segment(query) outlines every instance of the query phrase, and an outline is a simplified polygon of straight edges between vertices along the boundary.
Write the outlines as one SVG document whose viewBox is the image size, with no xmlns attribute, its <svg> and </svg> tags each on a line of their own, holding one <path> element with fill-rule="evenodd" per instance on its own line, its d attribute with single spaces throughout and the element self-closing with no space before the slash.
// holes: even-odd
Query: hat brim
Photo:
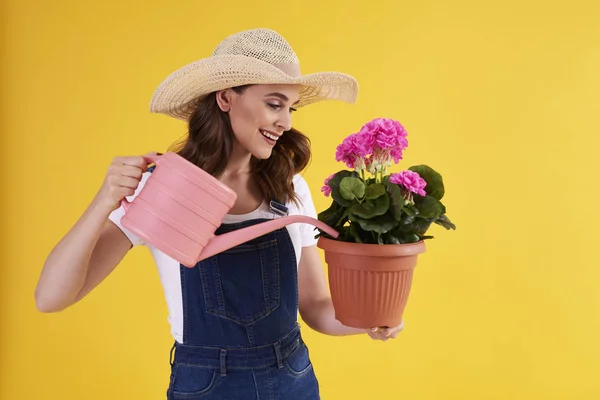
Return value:
<svg viewBox="0 0 600 400">
<path fill-rule="evenodd" d="M 237 55 L 225 55 L 212 57 L 196 61 L 181 68 L 169 75 L 157 88 L 151 100 L 150 107 L 151 112 L 162 113 L 181 120 L 188 120 L 193 110 L 193 101 L 197 98 L 216 91 L 238 86 L 250 84 L 292 84 L 300 86 L 298 108 L 323 100 L 338 100 L 353 104 L 357 99 L 358 87 L 357 81 L 352 76 L 337 72 L 322 72 L 293 77 L 273 65 L 255 58 Z"/>
</svg>

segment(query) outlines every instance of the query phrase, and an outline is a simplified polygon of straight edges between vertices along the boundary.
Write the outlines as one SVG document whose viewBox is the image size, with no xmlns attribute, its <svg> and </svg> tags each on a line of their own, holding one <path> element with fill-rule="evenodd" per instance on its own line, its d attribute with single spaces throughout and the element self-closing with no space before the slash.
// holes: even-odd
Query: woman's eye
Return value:
<svg viewBox="0 0 600 400">
<path fill-rule="evenodd" d="M 283 107 L 279 104 L 271 103 L 267 103 L 269 107 L 275 110 L 278 110 L 282 108 Z M 290 107 L 290 113 L 297 111 L 297 109 L 292 107 Z"/>
</svg>

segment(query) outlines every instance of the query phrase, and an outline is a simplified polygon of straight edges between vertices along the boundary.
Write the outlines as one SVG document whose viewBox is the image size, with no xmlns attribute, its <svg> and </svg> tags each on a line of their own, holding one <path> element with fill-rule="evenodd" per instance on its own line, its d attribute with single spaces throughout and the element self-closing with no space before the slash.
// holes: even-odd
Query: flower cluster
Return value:
<svg viewBox="0 0 600 400">
<path fill-rule="evenodd" d="M 364 172 L 367 171 L 375 176 L 378 181 L 387 174 L 387 168 L 403 159 L 403 152 L 408 146 L 407 133 L 405 129 L 398 121 L 387 118 L 375 118 L 364 125 L 359 132 L 349 135 L 336 148 L 336 161 L 345 163 L 347 167 L 354 170 L 364 178 Z M 411 192 L 425 195 L 423 181 L 417 174 L 410 171 L 403 171 L 395 183 L 401 185 Z M 321 191 L 328 197 L 331 193 L 331 189 L 328 185 L 329 180 L 333 177 L 333 173 L 325 181 Z"/>
<path fill-rule="evenodd" d="M 427 183 L 422 179 L 418 173 L 408 170 L 399 173 L 395 173 L 390 175 L 389 182 L 396 184 L 401 185 L 405 188 L 410 192 L 415 193 L 421 196 L 426 196 L 426 193 L 424 189 Z"/>
<path fill-rule="evenodd" d="M 319 213 L 319 219 L 335 229 L 340 233 L 338 240 L 361 243 L 396 244 L 410 243 L 431 238 L 426 233 L 432 222 L 448 229 L 455 229 L 455 225 L 446 216 L 446 208 L 441 202 L 445 190 L 441 175 L 427 165 L 417 165 L 396 173 L 388 174 L 388 168 L 403 159 L 403 152 L 408 146 L 407 133 L 404 127 L 396 120 L 384 118 L 376 118 L 364 125 L 359 132 L 349 135 L 336 148 L 335 156 L 336 160 L 345 164 L 350 170 L 342 170 L 328 176 L 325 180 L 321 190 L 325 196 L 334 198 L 328 209 Z"/>
<path fill-rule="evenodd" d="M 381 171 L 391 165 L 391 160 L 397 163 L 401 160 L 404 149 L 408 146 L 407 133 L 405 129 L 399 122 L 392 119 L 382 118 L 376 118 L 363 126 L 360 131 L 347 137 L 336 149 L 336 161 L 340 161 L 345 163 L 347 167 L 355 170 L 360 173 L 362 170 L 367 169 L 373 174 L 377 171 Z"/>
</svg>

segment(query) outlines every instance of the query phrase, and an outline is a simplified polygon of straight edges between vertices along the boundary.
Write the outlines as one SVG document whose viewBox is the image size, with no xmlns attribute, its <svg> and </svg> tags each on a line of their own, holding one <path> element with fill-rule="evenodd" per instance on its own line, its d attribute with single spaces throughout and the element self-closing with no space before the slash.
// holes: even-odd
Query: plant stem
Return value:
<svg viewBox="0 0 600 400">
<path fill-rule="evenodd" d="M 379 169 L 376 172 L 376 181 L 377 183 L 381 183 L 383 178 L 383 171 Z"/>
</svg>

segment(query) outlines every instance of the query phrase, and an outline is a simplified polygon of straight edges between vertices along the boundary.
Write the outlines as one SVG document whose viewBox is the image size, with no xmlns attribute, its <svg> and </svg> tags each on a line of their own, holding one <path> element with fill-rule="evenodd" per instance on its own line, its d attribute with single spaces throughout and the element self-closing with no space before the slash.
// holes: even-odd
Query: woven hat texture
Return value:
<svg viewBox="0 0 600 400">
<path fill-rule="evenodd" d="M 212 56 L 196 61 L 181 68 L 170 74 L 157 88 L 151 100 L 150 111 L 165 114 L 178 119 L 187 120 L 193 110 L 193 103 L 195 99 L 216 91 L 248 84 L 295 84 L 300 86 L 300 100 L 296 107 L 301 107 L 323 100 L 339 100 L 351 103 L 356 101 L 358 90 L 358 84 L 352 76 L 338 72 L 323 72 L 301 75 L 298 58 L 288 42 L 279 34 L 273 30 L 260 28 L 240 32 L 229 36 L 216 46 Z"/>
</svg>

